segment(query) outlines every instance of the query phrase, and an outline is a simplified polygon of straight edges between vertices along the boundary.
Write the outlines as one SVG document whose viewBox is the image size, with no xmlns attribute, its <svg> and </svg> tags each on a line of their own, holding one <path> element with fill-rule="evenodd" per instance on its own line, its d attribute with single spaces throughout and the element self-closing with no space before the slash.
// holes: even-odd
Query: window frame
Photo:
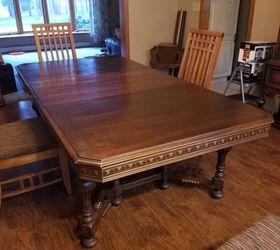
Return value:
<svg viewBox="0 0 280 250">
<path fill-rule="evenodd" d="M 33 32 L 31 31 L 24 31 L 23 27 L 22 16 L 20 8 L 20 5 L 18 0 L 13 0 L 13 4 L 15 16 L 17 31 L 18 32 L 0 33 L 0 36 L 9 35 L 21 34 Z M 71 21 L 73 31 L 77 31 L 77 23 L 76 25 L 77 19 L 76 21 L 75 5 L 74 0 L 68 0 L 69 5 L 70 19 L 70 23 Z M 41 0 L 41 2 L 43 18 L 44 23 L 49 23 L 50 21 L 49 15 L 48 6 L 47 0 Z M 81 31 L 89 31 L 89 29 L 84 29 L 86 30 L 78 30 Z"/>
</svg>

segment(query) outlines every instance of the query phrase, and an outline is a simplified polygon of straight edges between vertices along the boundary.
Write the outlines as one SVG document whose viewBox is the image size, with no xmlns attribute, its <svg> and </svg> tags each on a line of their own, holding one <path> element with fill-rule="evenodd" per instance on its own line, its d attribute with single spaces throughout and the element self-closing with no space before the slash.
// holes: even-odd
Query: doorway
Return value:
<svg viewBox="0 0 280 250">
<path fill-rule="evenodd" d="M 242 41 L 250 40 L 251 36 L 252 24 L 253 20 L 253 16 L 255 5 L 255 0 L 241 0 L 240 3 L 239 11 L 237 28 L 236 32 L 236 36 L 234 52 L 233 61 L 233 66 L 232 68 L 233 70 L 236 66 L 237 68 L 239 49 Z"/>
<path fill-rule="evenodd" d="M 237 61 L 240 43 L 245 40 L 249 40 L 251 36 L 252 24 L 255 4 L 255 0 L 240 0 L 238 9 L 237 10 L 236 17 L 237 17 L 235 26 L 232 34 L 234 35 L 232 42 L 234 42 L 233 51 L 229 59 L 227 68 L 228 69 L 218 75 L 219 76 L 225 75 L 225 77 L 231 74 L 233 68 L 237 65 Z M 205 0 L 201 0 L 199 22 L 199 28 L 204 29 L 211 29 L 211 18 L 216 17 L 218 21 L 220 16 L 218 12 L 213 9 L 213 3 L 219 4 L 222 3 L 226 6 L 225 4 L 226 2 L 230 3 L 234 6 L 232 1 Z M 233 23 L 231 27 L 235 25 Z"/>
</svg>

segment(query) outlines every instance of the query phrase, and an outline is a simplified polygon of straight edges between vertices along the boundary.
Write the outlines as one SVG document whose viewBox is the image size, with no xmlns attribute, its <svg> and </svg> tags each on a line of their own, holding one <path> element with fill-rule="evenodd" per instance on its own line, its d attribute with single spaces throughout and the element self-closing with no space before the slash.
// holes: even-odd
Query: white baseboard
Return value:
<svg viewBox="0 0 280 250">
<path fill-rule="evenodd" d="M 213 78 L 212 82 L 215 83 L 224 83 L 224 85 L 227 81 L 227 77 L 215 77 L 217 78 Z"/>
</svg>

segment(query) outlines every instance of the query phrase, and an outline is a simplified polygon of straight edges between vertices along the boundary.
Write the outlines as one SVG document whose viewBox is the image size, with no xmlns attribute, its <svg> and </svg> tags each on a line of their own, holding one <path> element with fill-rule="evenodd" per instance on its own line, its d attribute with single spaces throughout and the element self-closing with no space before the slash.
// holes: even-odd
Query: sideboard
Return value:
<svg viewBox="0 0 280 250">
<path fill-rule="evenodd" d="M 278 93 L 280 96 L 280 60 L 278 59 L 271 59 L 265 63 L 266 67 L 266 70 L 264 80 L 264 95 L 270 98 L 274 98 Z M 280 107 L 278 107 L 278 109 L 274 115 L 274 121 L 275 121 L 274 125 L 279 128 L 280 128 Z"/>
</svg>

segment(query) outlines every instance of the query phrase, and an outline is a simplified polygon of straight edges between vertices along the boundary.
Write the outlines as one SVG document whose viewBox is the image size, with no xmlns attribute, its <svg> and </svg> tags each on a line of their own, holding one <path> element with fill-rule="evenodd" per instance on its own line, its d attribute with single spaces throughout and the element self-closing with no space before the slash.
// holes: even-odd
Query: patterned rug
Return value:
<svg viewBox="0 0 280 250">
<path fill-rule="evenodd" d="M 280 217 L 278 216 L 272 215 L 267 217 L 261 221 L 256 223 L 243 232 L 237 235 L 228 241 L 217 250 L 280 250 Z"/>
</svg>

